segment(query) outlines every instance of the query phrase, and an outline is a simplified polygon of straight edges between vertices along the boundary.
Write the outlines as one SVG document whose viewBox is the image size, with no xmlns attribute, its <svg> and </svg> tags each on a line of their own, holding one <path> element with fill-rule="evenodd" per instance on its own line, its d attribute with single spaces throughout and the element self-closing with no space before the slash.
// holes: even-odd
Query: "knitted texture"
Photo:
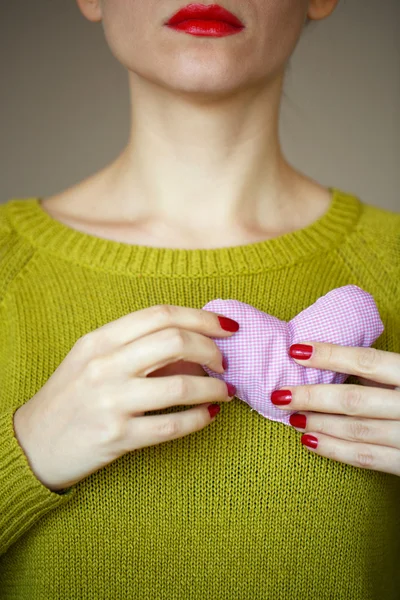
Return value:
<svg viewBox="0 0 400 600">
<path fill-rule="evenodd" d="M 274 239 L 242 246 L 191 250 L 130 245 L 82 233 L 53 219 L 42 209 L 38 198 L 11 199 L 0 208 L 0 600 L 207 600 L 326 600 L 399 600 L 400 583 L 400 477 L 352 466 L 313 453 L 300 444 L 301 433 L 284 424 L 263 417 L 238 398 L 221 405 L 221 413 L 206 428 L 176 440 L 129 452 L 72 487 L 63 497 L 50 491 L 36 479 L 13 431 L 13 414 L 45 384 L 81 336 L 129 313 L 160 303 L 201 308 L 214 299 L 233 299 L 287 323 L 333 289 L 354 284 L 373 296 L 385 328 L 373 347 L 400 353 L 400 215 L 368 206 L 349 194 L 333 189 L 330 209 L 316 222 L 305 228 Z M 187 410 L 189 404 L 146 413 L 147 417 Z"/>
<path fill-rule="evenodd" d="M 235 385 L 237 392 L 236 396 L 247 403 L 250 407 L 271 420 L 288 424 L 290 416 L 295 411 L 285 411 L 276 407 L 271 401 L 271 393 L 284 385 L 292 386 L 333 383 L 338 384 L 343 383 L 349 375 L 325 370 L 307 368 L 296 363 L 289 355 L 289 348 L 293 344 L 309 340 L 349 346 L 370 347 L 382 333 L 384 329 L 377 307 L 372 296 L 355 285 L 348 285 L 331 291 L 287 323 L 239 301 L 217 299 L 207 303 L 204 309 L 229 317 L 240 324 L 240 330 L 231 338 L 213 338 L 229 365 L 223 374 L 214 373 L 204 364 L 203 369 L 211 376 L 221 379 Z"/>
</svg>

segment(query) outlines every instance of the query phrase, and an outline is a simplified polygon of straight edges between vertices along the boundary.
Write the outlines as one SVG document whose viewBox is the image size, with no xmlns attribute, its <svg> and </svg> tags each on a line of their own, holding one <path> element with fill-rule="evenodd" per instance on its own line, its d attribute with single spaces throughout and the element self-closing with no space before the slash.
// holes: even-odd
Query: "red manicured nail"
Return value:
<svg viewBox="0 0 400 600">
<path fill-rule="evenodd" d="M 228 397 L 235 396 L 236 392 L 236 387 L 233 385 L 229 383 L 225 382 L 227 386 L 228 390 Z"/>
<path fill-rule="evenodd" d="M 219 316 L 218 318 L 222 329 L 226 331 L 232 332 L 236 332 L 239 328 L 239 324 L 235 321 L 229 318 L 225 317 L 221 317 Z"/>
<path fill-rule="evenodd" d="M 228 367 L 227 359 L 224 357 L 223 356 L 222 363 L 223 368 L 225 371 Z"/>
<path fill-rule="evenodd" d="M 273 404 L 280 406 L 289 404 L 292 400 L 292 393 L 288 390 L 277 390 L 272 392 L 271 396 L 271 400 Z"/>
<path fill-rule="evenodd" d="M 302 444 L 313 449 L 317 448 L 318 444 L 318 440 L 316 437 L 309 434 L 304 434 L 301 439 Z"/>
<path fill-rule="evenodd" d="M 208 410 L 211 418 L 214 418 L 220 411 L 220 406 L 217 404 L 212 404 L 208 406 Z"/>
<path fill-rule="evenodd" d="M 290 348 L 289 352 L 291 357 L 300 360 L 306 360 L 310 358 L 312 354 L 313 350 L 313 347 L 308 345 L 299 344 L 295 344 L 290 347 Z"/>
<path fill-rule="evenodd" d="M 295 427 L 303 429 L 307 428 L 306 427 L 307 418 L 306 415 L 298 414 L 299 413 L 295 414 L 292 414 L 289 419 L 290 424 Z"/>
</svg>

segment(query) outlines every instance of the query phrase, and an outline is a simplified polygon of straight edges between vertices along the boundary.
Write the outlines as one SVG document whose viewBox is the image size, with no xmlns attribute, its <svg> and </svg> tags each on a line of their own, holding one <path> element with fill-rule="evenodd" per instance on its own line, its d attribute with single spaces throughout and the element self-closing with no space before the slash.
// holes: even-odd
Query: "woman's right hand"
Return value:
<svg viewBox="0 0 400 600">
<path fill-rule="evenodd" d="M 41 389 L 14 413 L 14 428 L 16 436 L 36 477 L 49 489 L 57 491 L 70 487 L 128 452 L 178 438 L 200 430 L 212 422 L 208 409 L 209 402 L 230 400 L 226 383 L 218 378 L 181 375 L 162 377 L 145 377 L 154 371 L 182 359 L 203 365 L 218 373 L 223 373 L 221 352 L 211 337 L 228 337 L 233 334 L 222 329 L 217 314 L 205 310 L 166 305 L 159 305 L 128 314 L 81 337 Z M 143 416 L 147 411 L 164 409 L 176 405 L 195 405 L 194 408 L 170 414 Z"/>
</svg>

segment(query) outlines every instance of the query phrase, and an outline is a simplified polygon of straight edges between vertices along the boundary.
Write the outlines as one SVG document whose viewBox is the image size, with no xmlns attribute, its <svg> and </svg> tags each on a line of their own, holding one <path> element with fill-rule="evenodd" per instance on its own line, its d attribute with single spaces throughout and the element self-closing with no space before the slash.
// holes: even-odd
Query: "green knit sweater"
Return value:
<svg viewBox="0 0 400 600">
<path fill-rule="evenodd" d="M 270 240 L 240 246 L 211 249 L 177 249 L 130 245 L 97 237 L 73 229 L 51 218 L 41 207 L 37 198 L 11 199 L 0 207 L 0 595 L 1 600 L 209 600 L 398 600 L 400 596 L 400 477 L 351 466 L 312 453 L 300 444 L 301 433 L 291 427 L 266 419 L 237 398 L 223 405 L 215 421 L 198 432 L 179 439 L 129 453 L 72 487 L 66 495 L 54 494 L 37 480 L 13 432 L 13 413 L 42 387 L 81 336 L 132 311 L 161 303 L 200 308 L 214 298 L 236 299 L 287 321 L 335 287 L 356 283 L 374 296 L 386 329 L 374 347 L 400 353 L 400 215 L 363 204 L 359 199 L 334 188 L 330 208 L 318 221 L 303 229 Z M 184 410 L 176 406 L 153 414 Z"/>
</svg>

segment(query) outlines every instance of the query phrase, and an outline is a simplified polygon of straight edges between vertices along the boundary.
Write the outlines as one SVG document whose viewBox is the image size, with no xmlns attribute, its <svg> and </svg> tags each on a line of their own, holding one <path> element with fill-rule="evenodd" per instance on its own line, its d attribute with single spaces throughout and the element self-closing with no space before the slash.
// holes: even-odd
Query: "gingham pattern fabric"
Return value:
<svg viewBox="0 0 400 600">
<path fill-rule="evenodd" d="M 332 290 L 290 321 L 286 322 L 239 301 L 216 299 L 206 304 L 203 309 L 215 312 L 235 320 L 240 324 L 240 329 L 229 338 L 213 338 L 228 362 L 228 367 L 224 374 L 215 373 L 203 365 L 204 370 L 211 376 L 228 381 L 237 387 L 236 396 L 266 418 L 288 424 L 290 415 L 295 411 L 285 411 L 272 404 L 270 399 L 272 391 L 287 386 L 296 386 L 310 384 L 343 383 L 349 375 L 305 367 L 297 364 L 289 355 L 289 347 L 293 344 L 307 341 L 323 342 L 351 346 L 366 347 L 371 346 L 384 330 L 376 304 L 372 296 L 357 286 L 349 285 Z"/>
</svg>

